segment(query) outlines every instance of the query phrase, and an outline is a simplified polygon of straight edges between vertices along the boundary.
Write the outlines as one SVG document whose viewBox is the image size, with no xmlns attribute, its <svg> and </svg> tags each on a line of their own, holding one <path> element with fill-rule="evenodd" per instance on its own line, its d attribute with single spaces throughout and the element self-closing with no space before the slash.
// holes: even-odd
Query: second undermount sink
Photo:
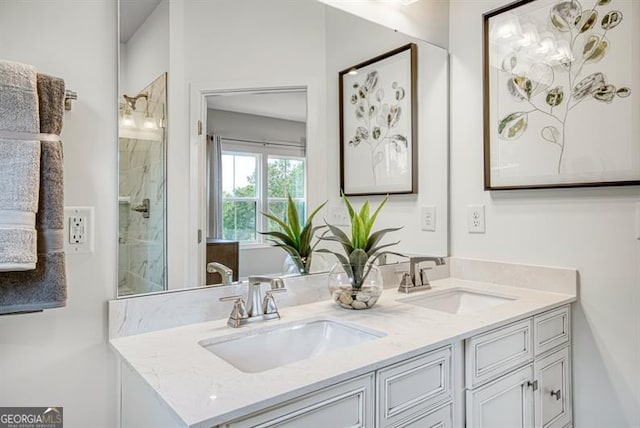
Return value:
<svg viewBox="0 0 640 428">
<path fill-rule="evenodd" d="M 307 320 L 300 323 L 264 330 L 248 335 L 236 335 L 230 338 L 212 339 L 199 342 L 203 347 L 243 372 L 250 373 L 255 373 L 264 371 L 340 349 L 349 347 L 383 337 L 382 333 L 330 320 Z"/>
<path fill-rule="evenodd" d="M 428 294 L 400 299 L 397 301 L 452 314 L 460 314 L 476 312 L 487 309 L 516 300 L 515 298 L 461 289 L 452 289 L 434 294 Z"/>
</svg>

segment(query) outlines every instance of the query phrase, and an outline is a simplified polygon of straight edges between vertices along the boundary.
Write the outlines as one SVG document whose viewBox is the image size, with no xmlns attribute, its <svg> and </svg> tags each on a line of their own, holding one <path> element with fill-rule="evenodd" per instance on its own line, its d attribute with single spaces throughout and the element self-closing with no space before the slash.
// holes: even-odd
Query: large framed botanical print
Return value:
<svg viewBox="0 0 640 428">
<path fill-rule="evenodd" d="M 639 3 L 627 0 L 522 0 L 483 15 L 485 190 L 532 188 L 627 185 L 640 185 L 640 26 L 638 18 Z"/>
<path fill-rule="evenodd" d="M 417 99 L 416 92 L 417 70 L 417 46 L 412 43 L 343 70 L 339 74 L 340 153 L 341 191 L 346 195 L 363 195 L 409 193 L 417 193 L 417 159 Z"/>
</svg>

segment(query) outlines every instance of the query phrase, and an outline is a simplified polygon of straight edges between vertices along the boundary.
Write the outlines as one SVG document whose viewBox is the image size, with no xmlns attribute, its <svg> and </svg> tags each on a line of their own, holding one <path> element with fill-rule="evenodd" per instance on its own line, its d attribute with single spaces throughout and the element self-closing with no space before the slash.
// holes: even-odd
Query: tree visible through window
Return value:
<svg viewBox="0 0 640 428">
<path fill-rule="evenodd" d="M 261 215 L 263 210 L 287 221 L 287 195 L 290 194 L 296 205 L 302 222 L 306 216 L 306 206 L 305 159 L 300 157 L 267 155 L 239 152 L 222 152 L 222 226 L 223 238 L 248 242 L 259 242 L 261 237 L 257 231 L 278 230 L 278 226 Z"/>
</svg>

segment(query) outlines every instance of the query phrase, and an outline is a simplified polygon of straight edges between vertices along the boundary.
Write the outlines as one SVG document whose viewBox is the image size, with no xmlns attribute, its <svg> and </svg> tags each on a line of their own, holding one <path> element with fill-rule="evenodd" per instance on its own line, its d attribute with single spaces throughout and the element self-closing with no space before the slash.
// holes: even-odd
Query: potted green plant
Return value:
<svg viewBox="0 0 640 428">
<path fill-rule="evenodd" d="M 262 212 L 262 214 L 279 225 L 281 231 L 275 231 L 259 232 L 263 235 L 271 237 L 266 240 L 271 242 L 273 246 L 281 248 L 288 253 L 291 262 L 295 267 L 295 273 L 303 274 L 309 274 L 312 260 L 312 254 L 319 242 L 319 239 L 313 244 L 313 239 L 316 232 L 326 226 L 321 226 L 313 227 L 312 221 L 315 215 L 326 205 L 326 201 L 315 209 L 308 217 L 303 225 L 301 225 L 298 210 L 290 195 L 288 195 L 287 212 L 287 217 L 286 222 L 274 215 L 266 212 Z"/>
<path fill-rule="evenodd" d="M 380 243 L 387 233 L 398 230 L 402 228 L 389 228 L 373 231 L 375 220 L 388 199 L 387 195 L 371 216 L 369 200 L 365 202 L 357 213 L 346 196 L 342 196 L 349 213 L 351 228 L 351 237 L 337 226 L 327 224 L 329 229 L 319 240 L 339 243 L 342 248 L 343 253 L 327 249 L 319 249 L 318 252 L 331 253 L 338 259 L 329 276 L 329 287 L 333 300 L 344 308 L 355 309 L 366 309 L 372 307 L 377 301 L 382 292 L 382 278 L 374 263 L 379 257 L 388 254 L 402 256 L 404 255 L 383 249 L 399 244 L 399 241 L 384 244 Z"/>
</svg>

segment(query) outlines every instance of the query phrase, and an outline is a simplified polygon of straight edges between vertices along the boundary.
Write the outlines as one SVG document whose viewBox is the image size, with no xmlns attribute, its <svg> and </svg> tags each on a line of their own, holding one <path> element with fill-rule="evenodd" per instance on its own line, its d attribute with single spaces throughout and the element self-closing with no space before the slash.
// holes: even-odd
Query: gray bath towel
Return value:
<svg viewBox="0 0 640 428">
<path fill-rule="evenodd" d="M 38 243 L 38 261 L 36 270 L 27 272 L 0 273 L 0 314 L 34 311 L 65 306 L 67 293 L 66 284 L 65 259 L 63 244 L 64 210 L 62 142 L 42 141 L 39 210 L 37 215 Z M 61 133 L 64 110 L 64 81 L 59 78 L 38 74 L 38 89 L 41 129 L 41 133 L 57 134 Z"/>
<path fill-rule="evenodd" d="M 34 270 L 37 259 L 36 246 L 35 214 L 38 208 L 40 161 L 40 142 L 33 139 L 6 137 L 0 136 L 0 210 L 0 272 Z M 36 133 L 40 132 L 37 90 L 37 73 L 33 66 L 4 61 L 0 61 L 0 131 L 27 133 Z"/>
</svg>

